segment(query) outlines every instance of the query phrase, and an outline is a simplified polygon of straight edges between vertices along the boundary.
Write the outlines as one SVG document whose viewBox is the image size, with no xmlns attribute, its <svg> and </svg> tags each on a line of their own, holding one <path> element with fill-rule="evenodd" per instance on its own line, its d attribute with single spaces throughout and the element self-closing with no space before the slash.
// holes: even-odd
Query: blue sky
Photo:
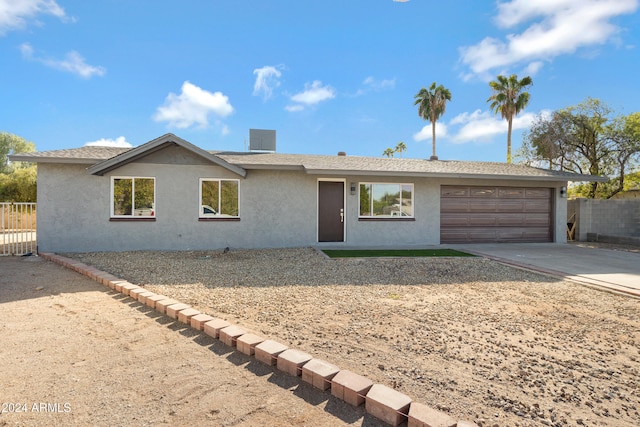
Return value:
<svg viewBox="0 0 640 427">
<path fill-rule="evenodd" d="M 640 110 L 640 27 L 639 0 L 514 0 L 510 1 L 358 0 L 239 0 L 227 1 L 205 0 L 171 1 L 163 0 L 0 0 L 0 131 L 12 132 L 34 142 L 39 151 L 79 147 L 89 143 L 140 145 L 170 131 L 204 149 L 244 151 L 250 128 L 276 129 L 278 152 L 381 156 L 383 151 L 401 141 L 409 147 L 404 157 L 429 158 L 431 151 L 431 124 L 418 117 L 413 95 L 434 81 L 450 89 L 453 97 L 438 125 L 437 152 L 440 159 L 506 161 L 506 121 L 490 112 L 486 99 L 492 94 L 487 83 L 500 73 L 532 76 L 531 103 L 515 122 L 514 150 L 520 146 L 522 133 L 537 114 L 577 104 L 588 97 L 599 98 L 624 115 Z"/>
</svg>

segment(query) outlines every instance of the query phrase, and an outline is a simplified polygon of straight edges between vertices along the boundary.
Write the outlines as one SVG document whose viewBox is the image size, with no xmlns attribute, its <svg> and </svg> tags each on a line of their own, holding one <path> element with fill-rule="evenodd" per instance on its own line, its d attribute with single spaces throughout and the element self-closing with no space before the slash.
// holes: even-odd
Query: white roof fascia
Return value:
<svg viewBox="0 0 640 427">
<path fill-rule="evenodd" d="M 96 163 L 97 159 L 77 158 L 48 157 L 23 156 L 19 155 L 9 155 L 9 160 L 13 162 L 38 163 L 54 163 L 75 164 L 79 164 L 92 165 Z"/>
</svg>

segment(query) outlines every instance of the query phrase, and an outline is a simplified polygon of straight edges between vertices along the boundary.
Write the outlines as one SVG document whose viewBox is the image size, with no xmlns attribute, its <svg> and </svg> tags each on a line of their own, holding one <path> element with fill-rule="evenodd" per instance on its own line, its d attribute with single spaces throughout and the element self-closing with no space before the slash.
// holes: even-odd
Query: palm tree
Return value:
<svg viewBox="0 0 640 427">
<path fill-rule="evenodd" d="M 391 149 L 392 148 L 388 148 L 384 150 L 383 155 L 389 157 L 389 158 L 394 157 L 395 150 Z"/>
<path fill-rule="evenodd" d="M 418 105 L 418 113 L 420 117 L 431 122 L 432 126 L 432 153 L 431 160 L 437 160 L 438 158 L 436 154 L 436 133 L 435 129 L 437 119 L 443 115 L 446 109 L 446 103 L 451 100 L 451 94 L 448 89 L 441 85 L 438 86 L 434 81 L 428 90 L 424 87 L 414 96 L 415 100 L 414 105 Z"/>
<path fill-rule="evenodd" d="M 491 102 L 490 107 L 492 111 L 496 114 L 500 113 L 502 117 L 508 121 L 507 154 L 507 163 L 511 163 L 511 138 L 512 134 L 513 118 L 521 112 L 529 102 L 530 94 L 523 91 L 533 84 L 531 77 L 527 76 L 518 81 L 517 75 L 513 74 L 508 78 L 502 75 L 498 75 L 495 81 L 488 82 L 493 92 L 492 96 L 486 102 Z"/>
<path fill-rule="evenodd" d="M 395 148 L 395 151 L 399 153 L 401 158 L 402 158 L 402 153 L 406 151 L 407 149 L 407 147 L 405 143 L 401 141 L 401 142 L 398 143 Z"/>
</svg>

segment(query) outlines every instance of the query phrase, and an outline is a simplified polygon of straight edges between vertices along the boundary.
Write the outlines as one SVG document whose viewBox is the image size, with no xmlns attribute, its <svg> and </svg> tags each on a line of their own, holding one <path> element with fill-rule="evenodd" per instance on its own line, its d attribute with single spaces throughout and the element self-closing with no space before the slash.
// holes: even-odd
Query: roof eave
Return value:
<svg viewBox="0 0 640 427">
<path fill-rule="evenodd" d="M 87 158 L 72 158 L 50 157 L 20 156 L 22 155 L 9 155 L 8 157 L 10 161 L 15 162 L 42 163 L 48 163 L 71 164 L 80 164 L 91 165 L 102 160 L 103 159 Z"/>
<path fill-rule="evenodd" d="M 551 176 L 517 175 L 489 174 L 468 173 L 427 172 L 411 171 L 388 171 L 366 170 L 349 170 L 327 169 L 319 169 L 305 168 L 305 172 L 310 175 L 335 175 L 370 176 L 374 175 L 379 176 L 408 177 L 442 178 L 461 179 L 482 179 L 501 180 L 508 179 L 529 181 L 562 182 L 574 181 L 579 182 L 587 181 L 606 182 L 609 178 L 586 175 L 578 175 L 574 177 L 568 176 Z"/>
<path fill-rule="evenodd" d="M 256 164 L 249 164 L 239 163 L 234 165 L 236 165 L 244 169 L 249 170 L 302 170 L 305 168 L 300 165 L 278 165 Z"/>
</svg>

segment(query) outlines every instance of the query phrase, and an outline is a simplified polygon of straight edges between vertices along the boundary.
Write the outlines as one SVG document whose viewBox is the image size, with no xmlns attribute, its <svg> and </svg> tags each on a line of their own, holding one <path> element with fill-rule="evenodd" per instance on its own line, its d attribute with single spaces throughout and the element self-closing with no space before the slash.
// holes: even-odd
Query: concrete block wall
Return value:
<svg viewBox="0 0 640 427">
<path fill-rule="evenodd" d="M 330 393 L 335 397 L 355 407 L 363 405 L 367 413 L 393 426 L 404 425 L 408 427 L 431 426 L 462 427 L 478 427 L 477 424 L 464 420 L 457 420 L 449 415 L 421 403 L 415 402 L 407 395 L 381 384 L 375 384 L 367 378 L 347 370 L 342 370 L 337 366 L 296 349 L 291 349 L 277 342 L 260 337 L 226 321 L 200 312 L 181 302 L 152 292 L 72 259 L 51 253 L 39 253 L 43 258 L 61 265 L 80 273 L 155 310 L 208 335 L 241 352 L 292 376 L 301 377 L 301 381 L 309 384 L 319 392 Z"/>
<path fill-rule="evenodd" d="M 567 216 L 568 220 L 575 213 L 576 230 L 575 233 L 575 240 L 582 241 L 587 241 L 587 234 L 595 234 L 603 236 L 616 236 L 626 238 L 640 238 L 640 199 L 576 199 L 568 201 Z"/>
</svg>

